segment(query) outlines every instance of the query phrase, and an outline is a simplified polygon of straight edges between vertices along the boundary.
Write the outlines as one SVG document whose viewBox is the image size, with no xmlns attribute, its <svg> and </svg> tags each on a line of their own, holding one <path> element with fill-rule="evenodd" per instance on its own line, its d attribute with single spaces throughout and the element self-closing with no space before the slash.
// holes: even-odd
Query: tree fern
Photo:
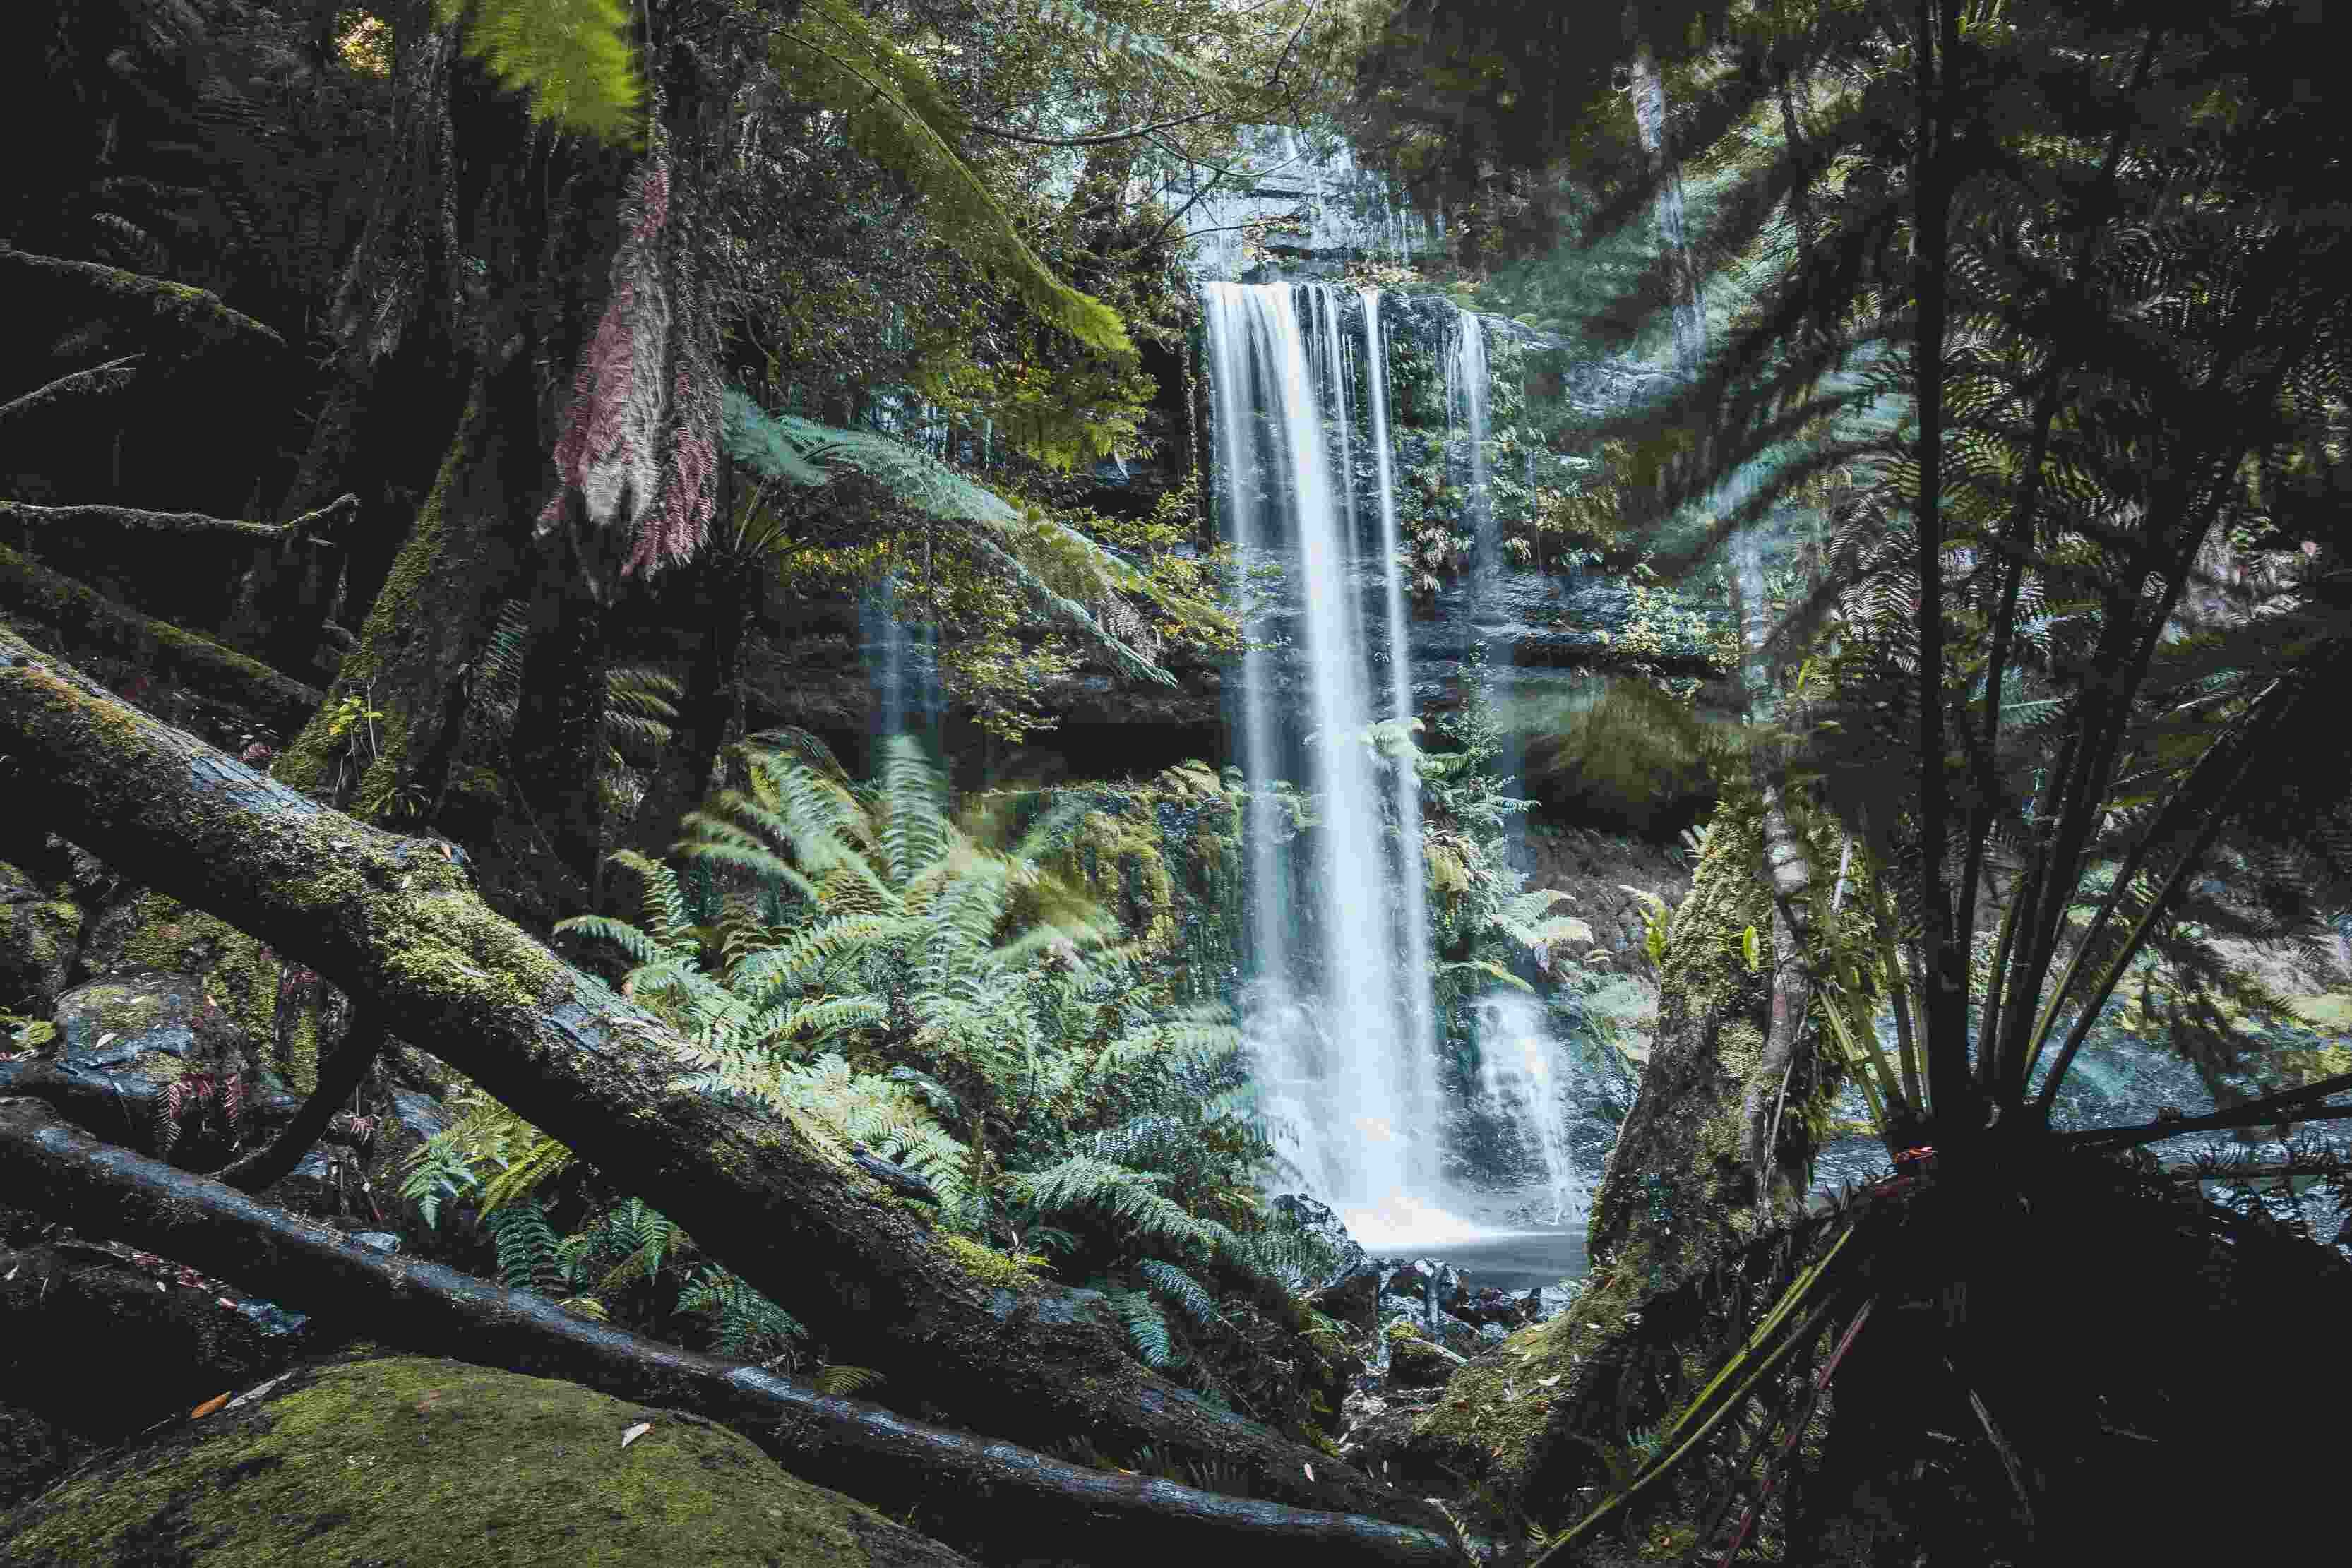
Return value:
<svg viewBox="0 0 2352 1568">
<path fill-rule="evenodd" d="M 1092 610 L 1055 585 L 1055 576 L 1074 576 L 1097 599 L 1137 592 L 1179 612 L 1207 613 L 1206 607 L 1158 588 L 1115 555 L 1067 526 L 1029 514 L 913 447 L 875 432 L 845 429 L 763 410 L 731 386 L 726 392 L 725 447 L 729 455 L 769 477 L 802 484 L 825 482 L 837 468 L 856 471 L 884 487 L 897 502 L 936 519 L 969 526 L 963 542 L 1024 592 L 1050 619 L 1089 639 L 1131 675 L 1165 685 L 1174 678 L 1108 629 Z"/>
</svg>

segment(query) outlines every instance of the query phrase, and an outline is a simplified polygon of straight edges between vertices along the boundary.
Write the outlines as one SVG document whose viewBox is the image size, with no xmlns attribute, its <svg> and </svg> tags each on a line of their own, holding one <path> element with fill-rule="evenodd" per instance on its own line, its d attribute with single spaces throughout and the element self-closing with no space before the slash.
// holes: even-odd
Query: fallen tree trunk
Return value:
<svg viewBox="0 0 2352 1568">
<path fill-rule="evenodd" d="M 297 735 L 324 699 L 321 692 L 212 640 L 152 618 L 109 599 L 83 582 L 40 565 L 0 545 L 0 610 L 15 623 L 44 629 L 63 647 L 77 644 L 118 655 L 152 669 L 159 679 L 236 707 L 271 726 L 282 736 Z"/>
<path fill-rule="evenodd" d="M 35 820 L 163 891 L 300 957 L 399 1037 L 425 1047 L 691 1231 L 707 1253 L 806 1322 L 839 1361 L 883 1368 L 919 1408 L 1038 1448 L 1081 1435 L 1105 1451 L 1235 1466 L 1270 1500 L 1445 1528 L 1433 1506 L 1381 1488 L 1352 1467 L 1209 1404 L 1138 1364 L 1097 1298 L 1037 1283 L 1015 1290 L 979 1275 L 935 1238 L 927 1214 L 793 1126 L 680 1088 L 683 1044 L 650 1014 L 566 965 L 476 897 L 462 871 L 427 842 L 375 831 L 326 808 L 135 709 L 0 628 L 0 749 L 14 756 L 11 794 Z"/>
<path fill-rule="evenodd" d="M 0 1191 L 45 1213 L 106 1213 L 109 1234 L 316 1314 L 343 1333 L 418 1352 L 570 1381 L 619 1397 L 683 1408 L 727 1424 L 759 1444 L 796 1476 L 840 1490 L 890 1513 L 920 1507 L 926 1531 L 996 1559 L 1067 1556 L 1095 1562 L 1114 1552 L 1245 1550 L 1255 1561 L 1276 1552 L 1303 1552 L 1315 1563 L 1458 1564 L 1460 1554 L 1438 1535 L 1366 1518 L 1223 1496 L 1150 1479 L 1087 1469 L 1012 1446 L 907 1419 L 875 1404 L 826 1395 L 748 1364 L 692 1353 L 567 1314 L 535 1294 L 513 1291 L 440 1265 L 380 1252 L 226 1186 L 82 1134 L 33 1099 L 0 1099 Z"/>
</svg>

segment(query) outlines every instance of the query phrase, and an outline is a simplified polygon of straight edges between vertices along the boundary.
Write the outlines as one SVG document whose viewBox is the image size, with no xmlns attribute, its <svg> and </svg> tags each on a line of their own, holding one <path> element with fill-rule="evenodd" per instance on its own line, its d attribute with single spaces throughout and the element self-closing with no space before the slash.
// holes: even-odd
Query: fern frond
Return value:
<svg viewBox="0 0 2352 1568">
<path fill-rule="evenodd" d="M 436 21 L 444 26 L 470 9 L 464 45 L 507 89 L 530 92 L 531 119 L 552 121 L 562 130 L 635 145 L 638 139 L 638 106 L 645 91 L 625 36 L 630 15 L 620 0 L 436 0 Z"/>
<path fill-rule="evenodd" d="M 831 1365 L 822 1368 L 813 1381 L 813 1385 L 819 1394 L 845 1397 L 854 1395 L 861 1389 L 887 1381 L 883 1375 L 870 1368 L 850 1365 Z"/>
<path fill-rule="evenodd" d="M 844 468 L 862 475 L 882 486 L 898 503 L 935 518 L 1003 528 L 1020 524 L 1023 515 L 1018 507 L 922 451 L 880 433 L 824 424 L 791 414 L 765 411 L 740 391 L 731 386 L 726 392 L 728 455 L 766 475 L 803 484 L 824 483 Z"/>
<path fill-rule="evenodd" d="M 574 1161 L 571 1150 L 553 1137 L 541 1134 L 482 1188 L 480 1211 L 486 1218 L 560 1175 Z"/>
<path fill-rule="evenodd" d="M 1061 281 L 1030 246 L 1010 215 L 953 145 L 962 128 L 925 67 L 900 49 L 845 0 L 804 0 L 796 21 L 774 33 L 770 59 L 786 90 L 802 101 L 815 102 L 843 116 L 851 146 L 908 181 L 939 208 L 934 228 L 973 259 L 999 270 L 1032 309 L 1087 346 L 1106 352 L 1132 353 L 1132 345 L 1116 311 Z"/>
<path fill-rule="evenodd" d="M 1152 1298 L 1147 1291 L 1113 1290 L 1107 1292 L 1111 1307 L 1126 1328 L 1140 1359 L 1153 1370 L 1166 1372 L 1181 1367 L 1186 1358 L 1174 1343 L 1170 1324 Z"/>
<path fill-rule="evenodd" d="M 733 1275 L 706 1264 L 688 1281 L 677 1298 L 678 1312 L 713 1318 L 715 1347 L 721 1355 L 745 1359 L 756 1359 L 795 1339 L 806 1337 L 807 1331 L 797 1320 Z"/>
<path fill-rule="evenodd" d="M 559 934 L 574 934 L 612 943 L 629 956 L 645 965 L 652 965 L 672 956 L 655 937 L 628 922 L 603 915 L 584 915 L 569 917 L 558 923 L 553 929 Z"/>
<path fill-rule="evenodd" d="M 565 1276 L 559 1240 L 539 1203 L 526 1199 L 485 1218 L 494 1239 L 501 1282 L 513 1291 L 537 1291 L 545 1282 L 558 1281 Z"/>
<path fill-rule="evenodd" d="M 1193 1278 L 1172 1264 L 1157 1260 L 1143 1260 L 1138 1270 L 1155 1291 L 1175 1302 L 1192 1321 L 1206 1329 L 1220 1326 L 1225 1322 L 1212 1294 Z"/>
</svg>

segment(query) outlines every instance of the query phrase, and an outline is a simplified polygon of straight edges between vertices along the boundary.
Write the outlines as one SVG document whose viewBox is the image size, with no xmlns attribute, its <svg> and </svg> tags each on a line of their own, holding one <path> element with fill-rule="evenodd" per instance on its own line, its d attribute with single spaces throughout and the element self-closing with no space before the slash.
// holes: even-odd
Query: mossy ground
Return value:
<svg viewBox="0 0 2352 1568">
<path fill-rule="evenodd" d="M 336 1563 L 476 1564 L 494 1562 L 632 1565 L 667 1563 L 792 1565 L 958 1561 L 851 1500 L 789 1476 L 743 1437 L 698 1417 L 642 1406 L 566 1384 L 428 1358 L 354 1356 L 299 1371 L 257 1403 L 186 1424 L 157 1444 L 68 1479 L 0 1524 L 0 1563 L 78 1565 L 167 1562 L 200 1568 Z M 623 1435 L 641 1422 L 651 1428 L 624 1448 Z"/>
</svg>

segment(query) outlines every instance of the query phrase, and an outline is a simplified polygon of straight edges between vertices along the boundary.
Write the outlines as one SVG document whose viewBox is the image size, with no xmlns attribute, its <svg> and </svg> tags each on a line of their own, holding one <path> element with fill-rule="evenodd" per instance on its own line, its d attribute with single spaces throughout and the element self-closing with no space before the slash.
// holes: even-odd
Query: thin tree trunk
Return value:
<svg viewBox="0 0 2352 1568">
<path fill-rule="evenodd" d="M 1311 1563 L 1449 1565 L 1462 1560 L 1442 1535 L 1353 1515 L 1283 1507 L 1084 1467 L 916 1421 L 866 1402 L 829 1396 L 753 1366 L 687 1351 L 565 1313 L 536 1294 L 508 1290 L 441 1265 L 381 1252 L 259 1202 L 215 1179 L 191 1175 L 85 1136 L 32 1101 L 0 1099 L 0 1168 L 12 1200 L 49 1214 L 104 1214 L 107 1233 L 314 1313 L 339 1337 L 373 1339 L 416 1352 L 573 1382 L 619 1398 L 685 1408 L 735 1427 L 793 1473 L 894 1512 L 919 1506 L 927 1531 L 1011 1561 L 1013 1552 L 1088 1561 L 1190 1551 L 1240 1552 L 1247 1562 L 1291 1552 Z"/>
<path fill-rule="evenodd" d="M 1925 1046 L 1931 1111 L 1943 1144 L 1973 1130 L 1969 1108 L 1975 1097 L 1968 1054 L 1969 931 L 1956 930 L 1943 862 L 1951 834 L 1951 796 L 1946 768 L 1940 491 L 1944 412 L 1943 347 L 1949 300 L 1945 284 L 1949 213 L 1942 145 L 1947 81 L 1938 82 L 1938 57 L 1948 78 L 1954 62 L 1957 26 L 1954 0 L 1917 0 L 1911 42 L 1920 116 L 1914 165 L 1914 286 L 1918 318 L 1912 368 L 1918 420 L 1919 497 L 1916 505 L 1915 565 L 1918 584 L 1918 774 L 1916 812 L 1923 943 Z"/>
<path fill-rule="evenodd" d="M 1759 739 L 1754 783 L 1761 803 L 1763 863 L 1773 891 L 1769 917 L 1774 974 L 1769 1029 L 1759 1069 L 1748 1076 L 1744 1099 L 1745 1148 L 1759 1203 L 1769 1200 L 1776 1181 L 1776 1153 L 1766 1145 L 1780 1087 L 1789 1079 L 1811 1000 L 1811 980 L 1805 956 L 1812 871 L 1809 848 L 1791 824 L 1780 788 L 1771 777 Z M 1637 129 L 1657 187 L 1657 229 L 1671 263 L 1677 369 L 1687 379 L 1700 373 L 1708 350 L 1699 273 L 1688 247 L 1678 170 L 1666 141 L 1667 110 L 1664 85 L 1646 38 L 1635 34 L 1632 91 Z M 1771 682 L 1764 657 L 1769 619 L 1759 540 L 1744 529 L 1730 543 L 1739 612 L 1746 716 L 1753 727 L 1768 721 Z M 1636 13 L 1629 7 L 1628 27 L 1636 26 Z M 1792 115 L 1783 84 L 1784 113 Z"/>
<path fill-rule="evenodd" d="M 626 1175 L 636 1195 L 686 1226 L 711 1256 L 798 1315 L 845 1362 L 885 1368 L 908 1402 L 1036 1447 L 1084 1432 L 1104 1448 L 1237 1465 L 1268 1500 L 1437 1525 L 1426 1504 L 1385 1491 L 1351 1467 L 1209 1405 L 1139 1366 L 1099 1301 L 1045 1284 L 1013 1290 L 974 1272 L 934 1235 L 927 1216 L 794 1127 L 677 1087 L 687 1048 L 657 1019 L 569 967 L 488 908 L 432 844 L 368 828 L 150 718 L 0 629 L 0 750 L 45 759 L 18 797 L 68 839 L 315 967 L 396 1036 L 420 1042 L 593 1166 Z"/>
</svg>

